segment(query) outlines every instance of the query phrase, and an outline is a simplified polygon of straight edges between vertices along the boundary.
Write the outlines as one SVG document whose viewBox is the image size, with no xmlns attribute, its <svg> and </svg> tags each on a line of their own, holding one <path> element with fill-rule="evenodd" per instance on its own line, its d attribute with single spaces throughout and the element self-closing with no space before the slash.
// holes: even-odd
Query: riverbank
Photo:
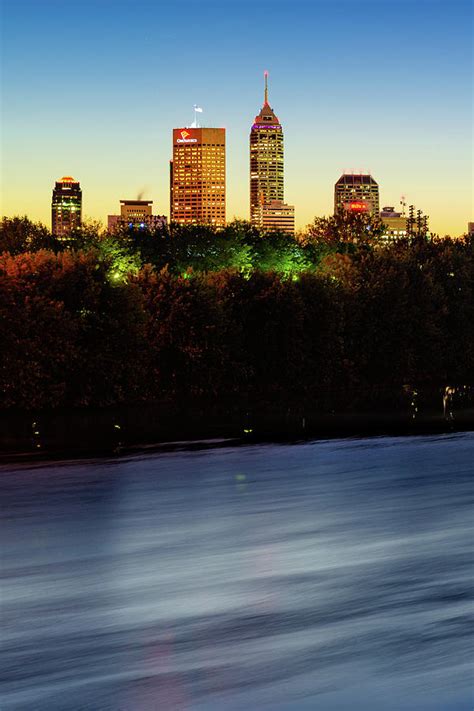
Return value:
<svg viewBox="0 0 474 711">
<path fill-rule="evenodd" d="M 470 401 L 462 406 L 438 407 L 431 405 L 420 409 L 413 406 L 400 409 L 380 408 L 368 411 L 296 412 L 286 409 L 251 408 L 232 412 L 207 410 L 200 408 L 178 411 L 159 403 L 96 409 L 73 409 L 31 413 L 18 412 L 0 413 L 0 462 L 121 455 L 145 451 L 171 451 L 183 448 L 210 448 L 235 443 L 294 441 L 309 439 L 329 439 L 342 437 L 396 435 L 421 435 L 474 430 L 474 407 Z"/>
</svg>

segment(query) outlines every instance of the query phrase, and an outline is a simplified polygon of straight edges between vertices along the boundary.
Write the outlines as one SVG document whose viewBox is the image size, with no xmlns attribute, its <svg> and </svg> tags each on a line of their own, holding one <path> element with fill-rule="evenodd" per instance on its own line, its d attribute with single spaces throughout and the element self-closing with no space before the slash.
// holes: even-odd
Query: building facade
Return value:
<svg viewBox="0 0 474 711">
<path fill-rule="evenodd" d="M 402 238 L 407 236 L 407 218 L 401 213 L 395 211 L 393 206 L 384 207 L 380 213 L 380 217 L 386 228 L 382 239 L 387 242 Z"/>
<path fill-rule="evenodd" d="M 261 229 L 281 229 L 284 223 L 287 232 L 291 221 L 289 217 L 291 212 L 293 225 L 292 232 L 294 234 L 294 207 L 284 203 L 284 139 L 282 125 L 268 102 L 268 75 L 265 71 L 264 103 L 260 113 L 256 116 L 250 132 L 250 220 L 253 225 Z M 277 216 L 282 218 L 277 226 Z"/>
<path fill-rule="evenodd" d="M 375 215 L 379 215 L 379 186 L 370 174 L 343 174 L 338 180 L 335 185 L 334 192 L 334 212 L 345 210 L 350 212 L 367 213 Z"/>
<path fill-rule="evenodd" d="M 262 204 L 259 208 L 259 212 L 256 212 L 256 220 L 255 224 L 265 231 L 274 231 L 285 232 L 294 236 L 295 230 L 295 215 L 294 206 L 288 205 L 279 200 L 275 200 Z"/>
<path fill-rule="evenodd" d="M 113 231 L 125 227 L 142 229 L 147 228 L 150 230 L 160 229 L 167 225 L 167 218 L 163 215 L 152 215 L 152 209 L 153 201 L 141 200 L 120 200 L 120 215 L 108 215 L 108 230 Z"/>
<path fill-rule="evenodd" d="M 170 221 L 182 224 L 208 224 L 218 226 L 226 226 L 226 136 L 224 128 L 191 127 L 173 130 L 173 158 L 170 164 Z"/>
<path fill-rule="evenodd" d="M 69 233 L 80 226 L 82 221 L 82 192 L 80 187 L 80 183 L 70 176 L 66 176 L 56 182 L 52 194 L 52 234 L 60 239 L 67 239 Z"/>
</svg>

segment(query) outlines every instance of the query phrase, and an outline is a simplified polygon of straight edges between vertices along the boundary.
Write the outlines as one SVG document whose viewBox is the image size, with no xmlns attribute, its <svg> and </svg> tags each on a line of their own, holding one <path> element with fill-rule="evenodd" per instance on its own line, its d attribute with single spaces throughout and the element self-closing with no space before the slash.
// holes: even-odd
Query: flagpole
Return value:
<svg viewBox="0 0 474 711">
<path fill-rule="evenodd" d="M 199 127 L 199 125 L 197 119 L 197 115 L 198 113 L 202 113 L 202 108 L 195 104 L 194 106 L 193 104 L 194 116 L 194 121 L 193 126 L 197 128 Z"/>
</svg>

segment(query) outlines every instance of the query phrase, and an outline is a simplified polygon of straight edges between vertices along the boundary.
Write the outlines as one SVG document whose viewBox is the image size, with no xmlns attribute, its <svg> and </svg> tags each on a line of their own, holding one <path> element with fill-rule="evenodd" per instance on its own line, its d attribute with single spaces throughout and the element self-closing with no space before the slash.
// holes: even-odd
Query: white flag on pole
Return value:
<svg viewBox="0 0 474 711">
<path fill-rule="evenodd" d="M 196 105 L 194 105 L 194 111 L 197 112 L 202 113 L 203 111 L 204 110 L 200 107 Z"/>
</svg>

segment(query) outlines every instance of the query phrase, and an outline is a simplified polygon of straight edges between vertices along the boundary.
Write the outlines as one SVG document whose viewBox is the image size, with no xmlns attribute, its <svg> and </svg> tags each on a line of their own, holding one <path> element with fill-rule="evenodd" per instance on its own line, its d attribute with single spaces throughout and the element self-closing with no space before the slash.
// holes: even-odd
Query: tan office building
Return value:
<svg viewBox="0 0 474 711">
<path fill-rule="evenodd" d="M 385 206 L 380 213 L 380 217 L 386 228 L 386 229 L 381 239 L 387 242 L 393 241 L 407 236 L 407 218 L 399 212 L 396 212 L 393 206 Z"/>
<path fill-rule="evenodd" d="M 370 174 L 343 174 L 338 180 L 335 185 L 334 194 L 334 212 L 341 210 L 362 213 L 366 212 L 375 215 L 379 215 L 379 186 Z"/>
<path fill-rule="evenodd" d="M 283 130 L 278 118 L 268 103 L 268 92 L 267 73 L 265 72 L 264 104 L 260 112 L 255 118 L 250 134 L 250 219 L 252 224 L 261 229 L 273 229 L 278 222 L 278 229 L 282 229 L 285 224 L 285 231 L 289 231 L 289 227 L 291 223 L 290 215 L 291 211 L 293 215 L 293 230 L 294 234 L 294 207 L 284 203 L 284 143 Z"/>
<path fill-rule="evenodd" d="M 294 236 L 295 228 L 295 213 L 294 206 L 288 205 L 279 200 L 275 200 L 268 203 L 262 204 L 256 214 L 256 224 L 264 231 L 276 231 L 285 232 Z"/>
<path fill-rule="evenodd" d="M 71 231 L 81 226 L 82 212 L 82 192 L 80 187 L 80 183 L 70 176 L 65 176 L 55 183 L 52 195 L 52 234 L 60 239 L 67 239 Z"/>
<path fill-rule="evenodd" d="M 195 128 L 173 129 L 173 159 L 170 163 L 170 221 L 183 224 L 209 224 L 223 227 L 226 222 L 226 181 L 225 128 Z"/>
<path fill-rule="evenodd" d="M 124 227 L 147 229 L 152 230 L 161 228 L 166 226 L 167 220 L 165 216 L 161 215 L 152 215 L 152 209 L 153 201 L 141 200 L 120 200 L 120 215 L 108 215 L 108 231 L 114 231 Z"/>
</svg>

